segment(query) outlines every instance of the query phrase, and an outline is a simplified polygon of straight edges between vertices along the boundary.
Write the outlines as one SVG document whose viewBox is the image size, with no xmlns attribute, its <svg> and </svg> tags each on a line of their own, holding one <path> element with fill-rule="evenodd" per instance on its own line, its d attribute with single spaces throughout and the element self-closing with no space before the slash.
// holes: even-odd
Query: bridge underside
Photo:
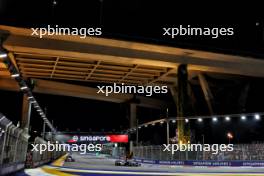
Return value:
<svg viewBox="0 0 264 176">
<path fill-rule="evenodd" d="M 96 93 L 97 89 L 89 87 L 89 83 L 124 83 L 134 85 L 168 85 L 174 98 L 177 94 L 177 81 L 178 77 L 177 72 L 179 65 L 187 65 L 188 81 L 194 84 L 200 83 L 211 114 L 213 112 L 211 102 L 213 97 L 208 84 L 203 74 L 222 79 L 242 78 L 245 76 L 264 77 L 264 61 L 254 58 L 216 53 L 194 50 L 124 41 L 109 39 L 88 37 L 83 40 L 77 36 L 50 36 L 46 35 L 41 38 L 31 35 L 32 31 L 28 29 L 5 26 L 0 26 L 0 31 L 3 41 L 2 46 L 9 54 L 11 61 L 25 79 L 29 78 L 35 81 L 35 85 L 34 92 L 85 98 L 121 103 L 129 101 L 135 97 L 129 94 L 113 94 L 108 97 Z M 4 63 L 0 59 L 0 88 L 19 91 L 19 87 L 15 85 L 14 80 L 10 79 L 10 74 Z M 140 96 L 136 96 L 142 102 L 138 105 L 157 108 L 165 108 L 167 103 L 162 100 Z"/>
<path fill-rule="evenodd" d="M 238 80 L 247 77 L 264 77 L 264 61 L 259 59 L 254 58 L 179 48 L 133 42 L 99 38 L 91 38 L 81 39 L 77 36 L 43 36 L 43 38 L 38 38 L 38 36 L 31 36 L 32 31 L 29 29 L 18 28 L 5 26 L 0 26 L 0 48 L 7 52 L 12 65 L 18 70 L 23 79 L 31 79 L 34 83 L 33 93 L 40 93 L 67 96 L 119 103 L 130 103 L 130 128 L 134 128 L 138 125 L 137 106 L 162 109 L 168 108 L 169 102 L 157 98 L 128 94 L 112 94 L 106 97 L 105 95 L 96 93 L 99 90 L 94 87 L 94 83 L 99 84 L 125 83 L 131 85 L 150 85 L 169 86 L 174 101 L 177 107 L 177 117 L 183 117 L 186 115 L 189 98 L 193 98 L 189 83 L 200 85 L 210 113 L 214 114 L 214 107 L 213 105 L 214 97 L 210 89 L 211 83 L 207 82 L 206 75 L 214 78 L 226 80 Z M 10 71 L 0 56 L 0 89 L 15 91 L 20 91 L 20 87 L 15 80 L 11 78 Z M 27 135 L 29 127 L 31 104 L 28 98 L 24 94 L 23 101 L 23 110 L 21 128 Z M 187 128 L 182 118 L 177 123 L 177 130 L 179 137 L 179 141 L 185 143 L 190 140 L 189 128 Z M 167 120 L 167 142 L 169 144 L 169 124 Z M 138 144 L 138 128 L 137 128 L 136 144 Z M 133 102 L 134 99 L 139 100 L 138 103 Z M 245 87 L 245 92 L 249 88 Z"/>
<path fill-rule="evenodd" d="M 224 79 L 242 78 L 246 76 L 259 77 L 264 77 L 264 61 L 259 59 L 247 57 L 224 54 L 172 47 L 109 39 L 88 37 L 83 40 L 77 36 L 50 36 L 46 35 L 41 38 L 31 35 L 32 31 L 29 29 L 18 28 L 6 26 L 0 26 L 0 33 L 3 39 L 2 47 L 8 52 L 11 62 L 25 79 L 29 78 L 35 81 L 34 92 L 85 98 L 121 103 L 127 102 L 134 98 L 134 95 L 126 94 L 114 94 L 107 97 L 97 94 L 97 89 L 92 87 L 88 87 L 89 83 L 124 83 L 134 85 L 164 85 L 169 86 L 173 97 L 179 96 L 176 87 L 179 87 L 177 73 L 179 65 L 186 65 L 188 74 L 187 81 L 194 84 L 200 84 L 209 108 L 211 114 L 213 112 L 213 108 L 211 104 L 213 97 L 208 84 L 204 75 L 207 74 L 217 78 Z M 0 88 L 5 89 L 18 91 L 19 87 L 15 85 L 14 80 L 10 79 L 10 74 L 4 63 L 0 59 Z M 136 96 L 140 101 L 139 105 L 148 107 L 163 108 L 167 106 L 167 102 L 158 99 Z M 177 105 L 177 97 L 175 101 Z"/>
<path fill-rule="evenodd" d="M 91 38 L 81 39 L 77 36 L 46 36 L 39 38 L 36 36 L 31 36 L 31 30 L 4 26 L 0 26 L 1 33 L 6 33 L 7 37 L 3 43 L 3 47 L 13 56 L 13 63 L 17 66 L 24 77 L 70 80 L 76 81 L 117 83 L 140 84 L 144 85 L 149 84 L 158 84 L 175 85 L 176 79 L 177 67 L 181 64 L 187 64 L 189 74 L 191 78 L 199 72 L 239 75 L 247 76 L 264 77 L 264 61 L 252 58 L 193 50 L 154 45 L 100 38 Z M 2 64 L 1 63 L 1 76 L 9 76 Z"/>
</svg>

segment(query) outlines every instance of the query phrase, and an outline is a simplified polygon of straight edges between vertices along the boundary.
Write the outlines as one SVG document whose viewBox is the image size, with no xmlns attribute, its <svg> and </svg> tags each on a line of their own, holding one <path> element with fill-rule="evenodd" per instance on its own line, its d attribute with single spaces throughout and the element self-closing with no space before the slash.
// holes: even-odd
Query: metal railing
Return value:
<svg viewBox="0 0 264 176">
<path fill-rule="evenodd" d="M 21 129 L 13 125 L 11 121 L 9 121 L 6 117 L 1 114 L 0 115 L 0 143 L 0 165 L 14 163 L 21 163 L 25 162 L 27 149 L 28 145 L 28 140 L 29 136 Z"/>
<path fill-rule="evenodd" d="M 28 145 L 28 141 L 29 135 L 26 133 L 21 129 L 17 127 L 9 120 L 2 114 L 0 112 L 0 175 L 6 174 L 9 173 L 13 170 L 13 172 L 21 169 L 24 167 L 24 163 L 26 160 L 26 156 Z M 12 166 L 12 170 L 8 169 Z"/>
<path fill-rule="evenodd" d="M 264 160 L 264 144 L 260 143 L 262 144 L 242 144 L 234 145 L 234 150 L 232 151 L 228 151 L 222 152 L 220 151 L 216 154 L 212 154 L 215 152 L 211 151 L 210 152 L 206 151 L 175 151 L 175 152 L 173 155 L 171 151 L 164 151 L 164 147 L 162 146 L 141 146 L 133 147 L 133 154 L 134 158 L 153 160 L 162 160 L 166 161 L 171 160 L 220 160 L 224 161 L 237 160 Z"/>
<path fill-rule="evenodd" d="M 30 151 L 29 144 L 28 140 L 30 136 L 23 130 L 16 126 L 2 114 L 0 112 L 0 175 L 4 175 L 9 174 L 22 169 L 27 165 L 30 167 L 34 167 L 52 161 L 66 153 L 62 151 L 45 151 L 41 154 L 40 152 L 36 151 Z M 45 144 L 48 142 L 41 138 L 36 137 L 34 141 L 35 144 Z"/>
</svg>

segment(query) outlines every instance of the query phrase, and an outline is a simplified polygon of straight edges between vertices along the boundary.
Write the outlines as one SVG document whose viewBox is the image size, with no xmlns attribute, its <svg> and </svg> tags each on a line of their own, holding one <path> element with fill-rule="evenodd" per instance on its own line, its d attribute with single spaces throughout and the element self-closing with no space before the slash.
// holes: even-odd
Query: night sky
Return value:
<svg viewBox="0 0 264 176">
<path fill-rule="evenodd" d="M 235 4 L 231 4 L 224 1 L 214 2 L 210 4 L 201 2 L 181 1 L 169 1 L 125 0 L 91 0 L 87 1 L 81 0 L 56 0 L 57 4 L 53 5 L 53 0 L 40 0 L 36 1 L 30 0 L 25 1 L 17 0 L 0 0 L 0 24 L 21 27 L 45 27 L 49 25 L 55 24 L 66 27 L 102 27 L 103 31 L 102 37 L 135 41 L 188 48 L 221 52 L 256 57 L 260 59 L 264 59 L 264 15 L 261 2 L 253 4 L 240 2 Z M 40 94 L 36 94 L 37 99 L 43 108 L 47 107 L 47 118 L 54 120 L 54 126 L 63 131 L 71 130 L 76 131 L 119 131 L 128 127 L 128 119 L 129 109 L 127 104 L 119 104 L 76 98 Z M 264 98 L 263 90 L 264 88 L 263 79 L 251 78 L 246 78 L 241 82 L 235 84 L 231 82 L 222 82 L 218 80 L 214 80 L 218 86 L 214 90 L 216 98 L 216 112 L 220 114 L 229 113 L 252 112 L 264 111 L 261 103 Z M 235 30 L 235 35 L 231 37 L 225 37 L 214 39 L 207 37 L 178 37 L 177 40 L 162 36 L 163 31 L 162 27 L 173 27 L 180 24 L 198 27 L 233 27 Z M 218 133 L 219 129 L 233 130 L 237 124 L 241 130 L 237 132 L 239 137 L 236 142 L 248 142 L 256 140 L 264 140 L 260 134 L 264 132 L 261 126 L 264 123 L 249 125 L 245 125 L 233 122 L 230 126 L 221 125 L 213 129 L 208 127 L 195 126 L 197 134 L 207 133 L 209 142 L 227 142 L 223 133 Z M 2 101 L 0 101 L 0 111 L 4 113 L 15 122 L 17 122 L 21 113 L 22 94 L 6 91 L 0 91 L 0 96 Z M 165 115 L 163 111 L 151 109 L 141 108 L 138 113 L 140 122 L 157 119 Z M 194 90 L 198 98 L 196 115 L 208 115 L 208 111 L 199 86 L 194 86 Z M 238 107 L 241 88 L 248 83 L 251 85 L 246 105 L 244 108 Z M 40 131 L 42 124 L 41 120 L 35 112 L 32 113 L 32 130 Z M 163 141 L 156 138 L 164 139 L 161 132 L 157 137 L 152 138 L 152 143 L 159 143 Z M 175 105 L 171 102 L 170 116 L 175 116 Z M 152 135 L 153 130 L 145 131 L 147 139 L 157 134 Z M 214 141 L 213 133 L 219 136 L 218 141 Z M 168 98 L 170 94 L 163 99 L 172 102 L 172 98 Z M 155 131 L 164 131 L 162 127 L 155 127 L 160 129 Z M 200 140 L 198 136 L 196 140 Z"/>
<path fill-rule="evenodd" d="M 210 4 L 202 2 L 163 0 L 153 2 L 146 0 L 91 0 L 87 1 L 79 0 L 56 0 L 57 4 L 53 6 L 53 0 L 38 0 L 37 2 L 33 0 L 22 1 L 16 0 L 0 0 L 0 18 L 1 24 L 6 24 L 14 26 L 31 27 L 44 27 L 50 24 L 55 24 L 67 27 L 103 27 L 103 31 L 104 37 L 115 38 L 178 46 L 192 48 L 215 50 L 224 52 L 237 53 L 241 53 L 245 55 L 254 55 L 258 54 L 263 56 L 264 34 L 263 28 L 264 16 L 261 2 L 232 4 L 228 1 L 214 2 Z M 233 37 L 214 39 L 203 37 L 180 37 L 174 40 L 162 36 L 162 27 L 172 27 L 179 24 L 206 27 L 231 27 L 235 28 L 235 34 Z"/>
</svg>

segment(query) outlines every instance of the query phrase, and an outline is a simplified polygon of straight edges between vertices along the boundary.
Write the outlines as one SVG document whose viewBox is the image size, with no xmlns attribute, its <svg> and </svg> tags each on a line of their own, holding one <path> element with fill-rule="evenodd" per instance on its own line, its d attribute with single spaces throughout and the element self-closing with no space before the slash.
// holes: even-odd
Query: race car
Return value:
<svg viewBox="0 0 264 176">
<path fill-rule="evenodd" d="M 116 160 L 115 162 L 115 166 L 126 166 L 137 167 L 141 166 L 141 164 L 135 161 L 131 160 Z"/>
<path fill-rule="evenodd" d="M 125 166 L 126 165 L 126 161 L 124 160 L 116 160 L 115 162 L 115 166 Z"/>
<path fill-rule="evenodd" d="M 65 160 L 65 162 L 74 162 L 75 161 L 71 155 L 68 155 Z"/>
</svg>

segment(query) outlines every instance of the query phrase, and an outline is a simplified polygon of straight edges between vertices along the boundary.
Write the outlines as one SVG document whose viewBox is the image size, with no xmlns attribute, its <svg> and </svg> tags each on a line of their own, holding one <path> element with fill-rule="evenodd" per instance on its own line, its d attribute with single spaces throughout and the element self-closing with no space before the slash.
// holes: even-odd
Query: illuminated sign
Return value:
<svg viewBox="0 0 264 176">
<path fill-rule="evenodd" d="M 108 135 L 108 137 L 109 137 L 111 142 L 120 143 L 128 143 L 128 135 Z"/>
<path fill-rule="evenodd" d="M 82 142 L 92 142 L 109 143 L 127 143 L 128 141 L 128 135 L 83 135 L 77 136 L 79 135 L 73 135 L 67 142 L 71 143 Z"/>
</svg>

